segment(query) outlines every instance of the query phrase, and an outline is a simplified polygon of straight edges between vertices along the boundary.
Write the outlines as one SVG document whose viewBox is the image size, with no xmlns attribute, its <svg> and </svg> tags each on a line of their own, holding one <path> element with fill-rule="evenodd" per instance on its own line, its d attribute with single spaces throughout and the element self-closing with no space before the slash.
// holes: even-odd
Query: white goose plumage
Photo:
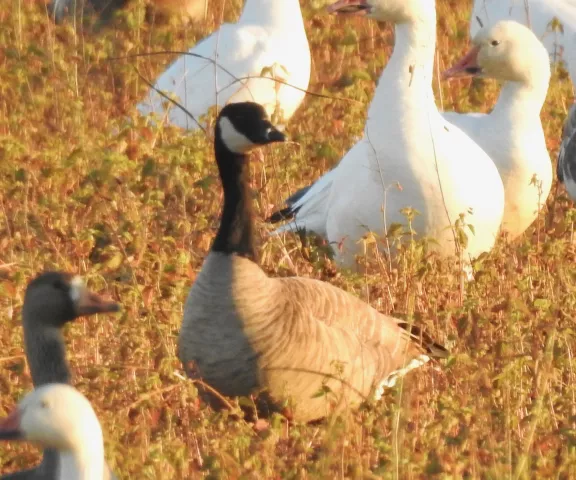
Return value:
<svg viewBox="0 0 576 480">
<path fill-rule="evenodd" d="M 436 29 L 435 0 L 340 0 L 331 9 L 358 7 L 376 20 L 393 22 L 397 25 L 394 51 L 380 79 L 368 113 L 364 137 L 344 156 L 339 165 L 308 190 L 295 204 L 296 215 L 293 221 L 277 229 L 276 233 L 304 227 L 326 236 L 330 243 L 344 247 L 334 249 L 336 259 L 341 265 L 353 267 L 355 255 L 359 249 L 358 240 L 369 230 L 382 235 L 392 223 L 407 224 L 406 219 L 399 211 L 405 207 L 412 207 L 421 212 L 411 224 L 418 234 L 436 239 L 435 249 L 445 256 L 456 254 L 455 238 L 451 228 L 463 213 L 466 223 L 473 225 L 476 234 L 468 234 L 468 244 L 463 253 L 465 260 L 490 250 L 498 233 L 504 209 L 504 192 L 502 182 L 494 164 L 487 154 L 463 132 L 443 119 L 434 102 L 432 82 Z"/>
<path fill-rule="evenodd" d="M 156 80 L 155 87 L 180 103 L 193 115 L 194 119 L 181 109 L 171 104 L 153 89 L 137 107 L 142 115 L 154 113 L 169 124 L 192 130 L 198 127 L 197 121 L 215 105 L 221 106 L 231 102 L 253 101 L 264 106 L 269 114 L 277 113 L 286 121 L 292 116 L 302 101 L 309 83 L 311 64 L 310 50 L 305 31 L 299 0 L 246 0 L 242 14 L 236 23 L 223 25 L 215 32 L 194 46 L 189 52 L 205 58 L 182 55 Z M 211 61 L 203 58 L 216 60 L 218 67 Z"/>
<path fill-rule="evenodd" d="M 495 163 L 500 173 L 504 185 L 506 201 L 502 229 L 507 232 L 511 240 L 521 235 L 535 220 L 550 191 L 552 182 L 552 167 L 539 114 L 547 93 L 550 75 L 550 65 L 546 49 L 530 29 L 515 21 L 501 21 L 491 27 L 480 30 L 473 41 L 473 46 L 467 55 L 453 67 L 443 73 L 446 78 L 481 74 L 487 77 L 491 77 L 504 82 L 500 96 L 493 110 L 488 114 L 461 114 L 453 112 L 444 112 L 444 118 L 464 131 L 486 151 Z"/>
<path fill-rule="evenodd" d="M 512 20 L 529 27 L 543 43 L 550 55 L 551 61 L 562 60 L 571 63 L 570 59 L 576 60 L 575 53 L 574 34 L 576 30 L 576 0 L 475 0 L 470 21 L 470 36 L 474 38 L 481 28 L 489 28 L 501 20 Z M 562 29 L 555 26 L 554 18 L 561 23 Z"/>
<path fill-rule="evenodd" d="M 535 34 L 543 43 L 548 51 L 551 61 L 563 61 L 570 75 L 573 85 L 576 86 L 576 0 L 475 0 L 470 21 L 470 32 L 472 37 L 483 27 L 489 27 L 501 20 L 514 20 L 530 27 Z M 573 176 L 571 164 L 576 162 L 573 154 L 569 153 L 576 145 L 572 145 L 576 140 L 572 140 L 574 133 L 574 119 L 576 115 L 576 110 L 573 105 L 566 119 L 563 134 L 562 145 L 559 152 L 557 172 L 558 180 L 564 183 L 567 191 L 572 198 L 576 200 L 576 167 Z M 561 29 L 555 22 L 561 23 Z"/>
<path fill-rule="evenodd" d="M 12 413 L 0 422 L 0 439 L 5 440 L 18 439 L 38 443 L 44 447 L 57 449 L 59 456 L 59 469 L 54 480 L 103 480 L 105 471 L 103 437 L 101 426 L 89 401 L 72 386 L 65 384 L 46 384 L 27 394 Z"/>
</svg>

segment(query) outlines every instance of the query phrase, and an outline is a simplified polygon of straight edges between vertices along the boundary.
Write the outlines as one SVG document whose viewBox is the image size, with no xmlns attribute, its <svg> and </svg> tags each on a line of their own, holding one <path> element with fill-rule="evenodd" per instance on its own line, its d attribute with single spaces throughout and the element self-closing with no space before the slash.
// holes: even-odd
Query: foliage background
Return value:
<svg viewBox="0 0 576 480">
<path fill-rule="evenodd" d="M 31 386 L 23 351 L 20 311 L 26 281 L 42 269 L 57 268 L 86 274 L 90 287 L 122 301 L 122 313 L 78 322 L 66 330 L 67 345 L 76 386 L 91 399 L 105 431 L 107 459 L 121 478 L 400 478 L 404 479 L 513 478 L 576 478 L 576 411 L 574 371 L 575 251 L 573 243 L 573 209 L 562 189 L 553 188 L 546 211 L 523 238 L 511 245 L 503 238 L 494 252 L 477 263 L 478 279 L 463 292 L 455 266 L 426 255 L 419 244 L 407 248 L 396 265 L 376 260 L 361 274 L 338 273 L 315 241 L 303 248 L 297 238 L 267 239 L 264 219 L 289 194 L 312 181 L 336 163 L 362 132 L 366 109 L 378 77 L 391 51 L 393 34 L 389 26 L 358 19 L 340 19 L 325 14 L 322 1 L 302 2 L 314 62 L 310 90 L 332 98 L 308 96 L 287 130 L 294 143 L 267 149 L 252 165 L 261 262 L 269 274 L 314 276 L 353 292 L 386 313 L 416 318 L 453 351 L 449 360 L 436 368 L 427 366 L 387 393 L 382 404 L 369 406 L 341 421 L 289 426 L 275 419 L 267 433 L 255 433 L 251 425 L 212 411 L 197 401 L 195 387 L 183 378 L 175 349 L 183 302 L 204 258 L 218 222 L 221 192 L 209 140 L 202 134 L 184 135 L 179 130 L 147 128 L 133 108 L 147 89 L 135 69 L 151 80 L 172 60 L 170 55 L 109 60 L 147 51 L 184 50 L 224 21 L 237 18 L 240 0 L 213 0 L 205 23 L 185 27 L 177 18 L 167 21 L 146 13 L 146 6 L 136 1 L 115 20 L 114 27 L 96 32 L 90 22 L 75 27 L 73 18 L 60 27 L 49 22 L 43 2 L 0 0 L 0 344 L 0 414 L 5 414 Z M 438 70 L 449 66 L 467 47 L 469 1 L 438 0 Z M 489 111 L 498 95 L 495 81 L 434 83 L 439 105 L 461 111 Z M 542 116 L 551 157 L 555 158 L 572 89 L 564 70 L 556 69 Z M 0 449 L 1 472 L 13 471 L 38 461 L 35 447 L 9 444 Z"/>
</svg>

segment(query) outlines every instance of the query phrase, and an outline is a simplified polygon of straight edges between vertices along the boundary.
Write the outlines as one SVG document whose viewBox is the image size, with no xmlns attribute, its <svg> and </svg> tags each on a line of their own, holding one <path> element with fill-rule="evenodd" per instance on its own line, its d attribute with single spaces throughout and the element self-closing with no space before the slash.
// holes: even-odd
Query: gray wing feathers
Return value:
<svg viewBox="0 0 576 480">
<path fill-rule="evenodd" d="M 562 139 L 557 161 L 557 177 L 560 182 L 565 182 L 565 176 L 570 176 L 570 178 L 575 179 L 576 175 L 576 103 L 571 108 L 564 123 Z"/>
<path fill-rule="evenodd" d="M 183 362 L 195 361 L 202 379 L 227 396 L 247 395 L 265 388 L 274 401 L 281 403 L 290 398 L 294 400 L 293 410 L 295 420 L 308 421 L 325 416 L 328 411 L 339 410 L 369 397 L 391 373 L 402 369 L 409 361 L 423 353 L 424 349 L 411 340 L 411 334 L 399 326 L 397 320 L 382 314 L 354 296 L 321 281 L 299 278 L 269 278 L 254 262 L 237 257 L 210 253 L 191 291 L 185 306 L 184 323 L 180 333 L 179 354 Z"/>
<path fill-rule="evenodd" d="M 261 335 L 250 335 L 256 350 L 263 353 L 260 360 L 273 396 L 278 392 L 297 399 L 299 415 L 309 419 L 322 416 L 329 401 L 331 409 L 339 409 L 347 405 L 355 404 L 371 395 L 375 387 L 395 371 L 402 368 L 410 359 L 422 351 L 411 341 L 409 333 L 399 327 L 393 318 L 384 316 L 359 299 L 341 290 L 319 281 L 299 278 L 268 279 L 273 286 L 274 309 L 263 314 L 269 320 L 275 320 L 269 329 L 261 329 Z M 326 396 L 317 396 L 324 389 Z"/>
</svg>

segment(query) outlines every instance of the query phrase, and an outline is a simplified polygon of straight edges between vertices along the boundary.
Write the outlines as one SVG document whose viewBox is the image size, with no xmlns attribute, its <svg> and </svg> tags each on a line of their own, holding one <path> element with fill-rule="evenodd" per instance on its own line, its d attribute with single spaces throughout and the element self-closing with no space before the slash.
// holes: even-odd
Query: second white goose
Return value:
<svg viewBox="0 0 576 480">
<path fill-rule="evenodd" d="M 293 221 L 277 229 L 275 233 L 306 228 L 324 234 L 332 245 L 336 259 L 342 266 L 355 267 L 355 254 L 360 252 L 359 240 L 370 230 L 383 238 L 392 224 L 406 225 L 407 221 L 401 210 L 408 206 L 420 212 L 410 225 L 419 234 L 436 240 L 435 248 L 443 257 L 458 253 L 453 227 L 463 214 L 465 224 L 473 225 L 471 229 L 464 227 L 469 242 L 461 251 L 466 261 L 492 249 L 499 231 L 504 209 L 504 189 L 498 171 L 489 156 L 462 131 L 442 118 L 435 104 L 432 88 L 432 80 L 436 34 L 435 0 L 340 0 L 330 7 L 333 12 L 362 13 L 375 20 L 394 22 L 396 35 L 394 51 L 379 80 L 374 97 L 369 108 L 364 137 L 347 153 L 336 168 L 324 176 L 295 202 L 291 209 L 295 214 Z"/>
<path fill-rule="evenodd" d="M 574 41 L 574 34 L 576 30 L 576 3 L 572 0 L 474 0 L 473 8 L 470 20 L 470 37 L 475 37 L 482 28 L 490 28 L 500 21 L 505 20 L 510 20 L 518 22 L 530 28 L 538 39 L 542 41 L 549 54 L 551 61 L 563 60 L 570 64 L 576 59 L 574 55 L 576 48 Z M 576 81 L 576 77 L 571 80 Z"/>
<path fill-rule="evenodd" d="M 506 203 L 502 225 L 502 229 L 508 232 L 510 239 L 517 238 L 531 225 L 544 205 L 551 188 L 553 172 L 540 117 L 540 113 L 547 93 L 550 75 L 550 66 L 547 51 L 530 29 L 514 21 L 501 21 L 491 27 L 480 30 L 473 40 L 473 45 L 469 53 L 453 67 L 444 72 L 444 77 L 480 76 L 491 77 L 504 82 L 500 96 L 493 110 L 488 114 L 461 114 L 453 112 L 444 112 L 443 117 L 463 130 L 487 152 L 498 168 L 504 185 Z"/>
</svg>

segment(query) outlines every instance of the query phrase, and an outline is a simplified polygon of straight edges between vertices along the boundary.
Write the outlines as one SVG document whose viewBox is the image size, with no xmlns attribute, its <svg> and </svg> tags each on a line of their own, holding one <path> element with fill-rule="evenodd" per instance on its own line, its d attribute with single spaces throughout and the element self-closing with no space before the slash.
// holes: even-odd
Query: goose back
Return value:
<svg viewBox="0 0 576 480">
<path fill-rule="evenodd" d="M 251 260 L 233 255 L 224 255 L 211 252 L 189 294 L 184 311 L 184 321 L 180 335 L 179 354 L 184 364 L 193 362 L 204 381 L 226 396 L 247 396 L 264 390 L 278 406 L 290 402 L 293 418 L 302 421 L 310 421 L 355 405 L 377 392 L 393 373 L 403 368 L 415 357 L 423 363 L 428 360 L 425 350 L 412 341 L 408 332 L 401 328 L 395 319 L 383 315 L 356 297 L 320 281 L 301 278 L 270 278 Z M 324 390 L 327 395 L 317 395 Z"/>
<path fill-rule="evenodd" d="M 169 123 L 187 129 L 196 129 L 201 118 L 213 106 L 235 102 L 254 101 L 264 106 L 270 115 L 276 113 L 288 120 L 294 113 L 304 98 L 310 77 L 310 51 L 298 0 L 247 0 L 240 18 L 236 24 L 225 24 L 217 31 L 197 44 L 188 52 L 205 58 L 182 55 L 156 80 L 155 88 L 175 97 L 194 118 L 173 105 L 165 108 L 166 100 L 152 88 L 137 108 L 142 115 L 155 114 Z M 203 58 L 216 60 L 217 64 Z"/>
</svg>

